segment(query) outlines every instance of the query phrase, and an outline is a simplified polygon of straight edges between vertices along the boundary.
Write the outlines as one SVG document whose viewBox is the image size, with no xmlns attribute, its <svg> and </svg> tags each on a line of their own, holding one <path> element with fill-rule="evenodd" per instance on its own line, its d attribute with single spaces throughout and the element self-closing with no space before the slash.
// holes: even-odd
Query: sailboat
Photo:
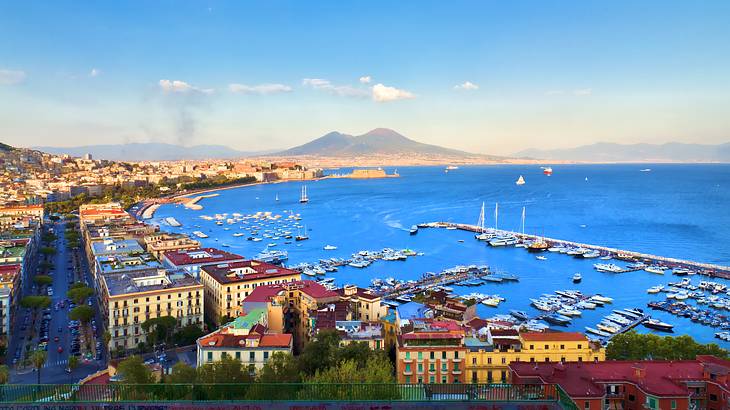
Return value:
<svg viewBox="0 0 730 410">
<path fill-rule="evenodd" d="M 279 201 L 278 192 L 275 197 L 275 201 L 279 202 L 277 201 Z"/>
<path fill-rule="evenodd" d="M 494 227 L 495 231 L 498 230 L 498 203 L 495 203 L 495 207 L 494 216 L 495 220 Z"/>
<path fill-rule="evenodd" d="M 477 225 L 479 229 L 479 233 L 475 235 L 475 238 L 479 240 L 489 240 L 495 235 L 487 233 L 484 226 L 485 222 L 485 204 L 483 201 Z"/>
<path fill-rule="evenodd" d="M 520 176 L 516 182 L 515 181 L 516 185 L 524 185 L 525 183 L 525 181 L 522 175 L 520 175 Z"/>
<path fill-rule="evenodd" d="M 305 184 L 302 188 L 300 200 L 299 202 L 302 203 L 307 203 L 309 200 L 307 194 L 307 188 Z"/>
<path fill-rule="evenodd" d="M 521 226 L 522 240 L 524 240 L 525 222 L 525 208 L 524 206 L 522 210 L 521 221 Z M 521 242 L 515 245 L 516 247 L 527 248 L 528 246 L 525 242 Z"/>
<path fill-rule="evenodd" d="M 307 228 L 305 224 L 304 229 L 304 231 L 295 236 L 295 240 L 298 241 L 308 240 L 309 238 L 309 236 L 307 234 Z"/>
</svg>

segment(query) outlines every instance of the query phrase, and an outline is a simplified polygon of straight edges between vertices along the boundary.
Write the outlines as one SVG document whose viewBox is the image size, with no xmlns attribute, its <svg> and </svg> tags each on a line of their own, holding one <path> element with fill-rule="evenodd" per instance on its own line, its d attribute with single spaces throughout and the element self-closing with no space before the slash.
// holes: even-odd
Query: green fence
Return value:
<svg viewBox="0 0 730 410">
<path fill-rule="evenodd" d="M 269 384 L 263 383 L 241 384 L 164 384 L 130 385 L 117 383 L 105 385 L 0 385 L 0 403 L 90 403 L 147 401 L 170 402 L 273 401 L 472 401 L 495 402 L 545 402 L 565 404 L 573 403 L 558 386 L 550 385 L 468 384 L 318 384 L 296 383 Z"/>
</svg>

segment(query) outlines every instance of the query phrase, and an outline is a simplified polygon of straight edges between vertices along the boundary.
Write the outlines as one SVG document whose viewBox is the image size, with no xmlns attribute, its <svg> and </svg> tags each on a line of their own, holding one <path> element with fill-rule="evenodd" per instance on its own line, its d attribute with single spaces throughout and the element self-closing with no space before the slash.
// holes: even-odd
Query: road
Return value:
<svg viewBox="0 0 730 410">
<path fill-rule="evenodd" d="M 64 308 L 57 308 L 59 302 L 65 301 L 70 283 L 83 281 L 88 284 L 92 283 L 88 266 L 82 250 L 68 250 L 64 236 L 65 221 L 59 221 L 52 225 L 54 232 L 58 238 L 54 246 L 58 252 L 52 257 L 54 268 L 51 275 L 53 279 L 53 293 L 50 310 L 51 318 L 49 328 L 48 359 L 41 373 L 41 383 L 75 383 L 86 376 L 106 367 L 106 356 L 102 353 L 101 360 L 80 360 L 79 365 L 72 373 L 66 373 L 71 348 L 70 344 L 72 337 L 69 327 L 69 304 L 64 302 Z M 38 333 L 42 314 L 38 315 L 33 340 L 28 340 L 30 325 L 25 331 L 21 330 L 25 316 L 32 316 L 31 312 L 19 307 L 14 321 L 8 358 L 13 357 L 19 346 L 22 350 L 25 343 L 31 343 L 31 349 L 38 345 Z M 14 368 L 11 372 L 11 383 L 37 383 L 37 375 L 35 370 Z M 101 340 L 103 328 L 96 297 L 92 297 L 98 328 L 91 343 L 93 348 L 97 340 Z M 24 278 L 21 297 L 34 294 L 32 277 Z M 59 342 L 54 342 L 54 336 L 59 336 Z M 59 345 L 64 349 L 61 353 L 57 350 Z"/>
</svg>

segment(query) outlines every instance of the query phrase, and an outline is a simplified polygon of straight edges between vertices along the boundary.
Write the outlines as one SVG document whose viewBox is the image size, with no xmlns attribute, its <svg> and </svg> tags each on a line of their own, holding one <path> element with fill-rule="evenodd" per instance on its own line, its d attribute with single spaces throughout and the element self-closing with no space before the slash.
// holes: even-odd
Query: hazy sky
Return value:
<svg viewBox="0 0 730 410">
<path fill-rule="evenodd" d="M 36 2 L 0 1 L 0 141 L 16 145 L 74 145 L 152 141 L 185 144 L 224 144 L 244 151 L 291 147 L 334 130 L 358 135 L 376 127 L 390 127 L 416 140 L 475 152 L 508 154 L 526 147 L 557 148 L 602 141 L 633 143 L 674 141 L 716 143 L 730 141 L 730 1 L 414 1 L 221 1 Z"/>
</svg>

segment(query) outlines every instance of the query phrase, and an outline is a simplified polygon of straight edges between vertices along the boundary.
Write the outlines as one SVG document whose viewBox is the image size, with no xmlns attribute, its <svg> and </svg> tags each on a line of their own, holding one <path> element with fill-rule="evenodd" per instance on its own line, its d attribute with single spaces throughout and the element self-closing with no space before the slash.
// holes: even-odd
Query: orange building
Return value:
<svg viewBox="0 0 730 410">
<path fill-rule="evenodd" d="M 464 328 L 453 322 L 423 319 L 414 321 L 412 330 L 400 335 L 396 349 L 396 362 L 397 382 L 402 383 L 458 383 L 463 382 L 464 360 L 468 351 L 463 344 L 465 333 Z"/>
</svg>

